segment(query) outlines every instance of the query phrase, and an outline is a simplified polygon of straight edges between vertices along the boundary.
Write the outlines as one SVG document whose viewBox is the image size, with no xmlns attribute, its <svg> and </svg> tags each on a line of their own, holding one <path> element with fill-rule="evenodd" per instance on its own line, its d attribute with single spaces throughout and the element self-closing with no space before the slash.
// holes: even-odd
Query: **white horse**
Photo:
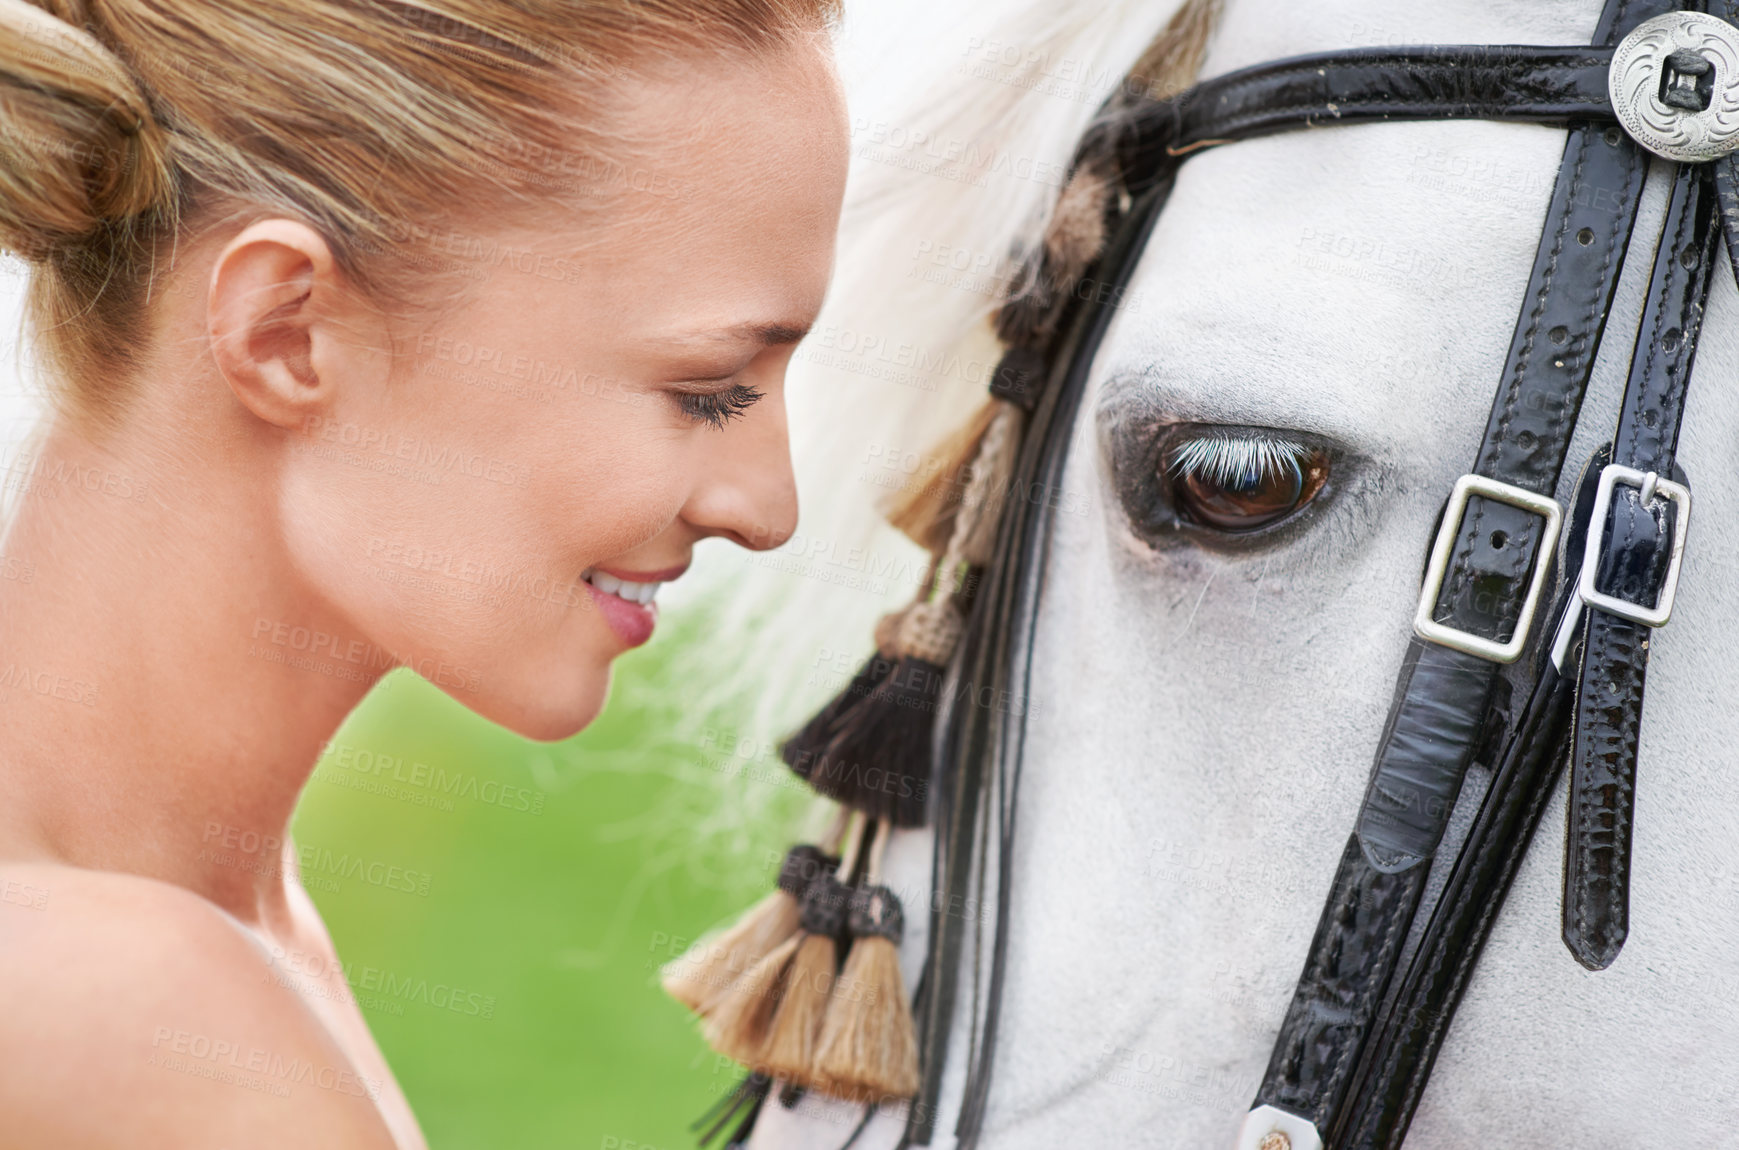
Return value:
<svg viewBox="0 0 1739 1150">
<path fill-rule="evenodd" d="M 1231 1148 L 1261 1078 L 1365 785 L 1409 632 L 1423 557 L 1445 494 L 1472 462 L 1512 334 L 1565 139 L 1561 129 L 1467 121 L 1321 128 L 1215 148 L 1186 164 L 1094 365 L 1071 445 L 1036 635 L 1002 1026 L 981 1146 L 989 1150 L 1069 1146 Z M 1717 267 L 1679 451 L 1698 499 L 1674 618 L 1654 639 L 1640 754 L 1630 941 L 1611 969 L 1591 974 L 1559 941 L 1564 799 L 1554 798 L 1483 955 L 1410 1129 L 1408 1150 L 1739 1146 L 1739 868 L 1732 843 L 1739 818 L 1739 707 L 1739 584 L 1731 557 L 1739 534 L 1739 397 L 1739 294 L 1725 265 Z M 1151 435 L 1176 420 L 1239 428 L 1252 437 L 1326 442 L 1335 455 L 1330 482 L 1306 527 L 1256 547 L 1145 533 L 1125 509 L 1113 435 Z M 1384 44 L 1588 44 L 1601 0 L 1227 0 L 1202 75 L 1303 53 Z M 875 240 L 847 246 L 833 320 L 873 312 L 920 343 L 973 309 L 897 288 L 924 241 L 986 251 L 1036 223 L 1031 211 L 985 224 L 985 205 L 1043 209 L 1043 195 L 904 175 L 927 203 L 857 227 Z M 837 374 L 799 379 L 800 457 L 812 486 L 834 479 L 803 530 L 833 540 L 851 533 L 818 517 L 876 490 L 849 481 L 892 437 L 911 447 L 938 436 L 959 402 L 929 404 Z M 961 33 L 1037 51 L 1009 77 L 1131 62 L 1178 5 L 1082 4 L 1078 19 L 1015 13 L 1017 31 Z M 1581 464 L 1613 431 L 1665 199 L 1663 172 L 1654 170 L 1558 498 L 1567 505 Z M 1061 164 L 1087 112 L 1030 83 L 1013 103 L 979 70 L 954 76 L 960 132 Z M 751 1144 L 759 1150 L 840 1146 L 863 1112 L 813 1095 L 789 1110 L 769 1100 Z M 888 865 L 913 927 L 901 952 L 909 982 L 921 965 L 931 835 L 898 835 Z M 933 1146 L 949 1147 L 963 1087 L 971 976 L 966 972 Z M 855 1146 L 880 1150 L 897 1142 L 904 1114 L 877 1113 Z M 881 404 L 881 422 L 837 418 Z"/>
</svg>

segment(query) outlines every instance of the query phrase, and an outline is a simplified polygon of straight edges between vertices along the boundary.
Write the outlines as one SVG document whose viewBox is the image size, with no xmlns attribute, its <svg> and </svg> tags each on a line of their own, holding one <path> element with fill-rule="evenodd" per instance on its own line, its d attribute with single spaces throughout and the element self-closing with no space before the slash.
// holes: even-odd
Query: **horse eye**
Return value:
<svg viewBox="0 0 1739 1150">
<path fill-rule="evenodd" d="M 1328 455 L 1323 450 L 1261 433 L 1220 431 L 1205 433 L 1199 428 L 1183 429 L 1163 453 L 1163 469 L 1175 511 L 1183 520 L 1228 533 L 1255 531 L 1286 518 L 1310 502 L 1322 488 L 1328 475 Z"/>
</svg>

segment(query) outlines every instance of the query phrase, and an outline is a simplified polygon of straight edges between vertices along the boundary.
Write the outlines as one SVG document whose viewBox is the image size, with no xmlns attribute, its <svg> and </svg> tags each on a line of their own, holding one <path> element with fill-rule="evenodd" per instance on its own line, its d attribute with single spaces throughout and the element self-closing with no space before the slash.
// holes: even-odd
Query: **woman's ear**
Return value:
<svg viewBox="0 0 1739 1150">
<path fill-rule="evenodd" d="M 308 225 L 286 219 L 270 219 L 251 224 L 227 244 L 215 261 L 208 299 L 208 330 L 217 367 L 240 402 L 263 421 L 285 428 L 302 426 L 308 417 L 321 413 L 332 401 L 336 347 L 328 347 L 336 335 L 336 308 L 342 289 L 336 262 L 326 241 Z"/>
</svg>

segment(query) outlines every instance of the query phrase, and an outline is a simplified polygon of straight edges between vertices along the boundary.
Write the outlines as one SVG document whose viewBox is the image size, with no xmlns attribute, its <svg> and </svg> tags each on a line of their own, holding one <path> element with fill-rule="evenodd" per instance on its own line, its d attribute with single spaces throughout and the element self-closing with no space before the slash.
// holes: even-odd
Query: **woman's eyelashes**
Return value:
<svg viewBox="0 0 1739 1150">
<path fill-rule="evenodd" d="M 763 392 L 747 384 L 735 383 L 723 389 L 712 392 L 676 392 L 679 407 L 685 415 L 696 422 L 719 428 L 743 414 L 764 396 Z"/>
</svg>

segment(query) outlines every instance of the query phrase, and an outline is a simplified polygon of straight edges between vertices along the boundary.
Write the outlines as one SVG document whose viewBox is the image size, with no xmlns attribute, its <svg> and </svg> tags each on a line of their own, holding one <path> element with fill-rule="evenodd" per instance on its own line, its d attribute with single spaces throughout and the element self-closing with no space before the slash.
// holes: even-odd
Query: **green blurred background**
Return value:
<svg viewBox="0 0 1739 1150">
<path fill-rule="evenodd" d="M 693 656 L 705 643 L 698 619 L 618 661 L 611 702 L 595 725 L 565 743 L 532 744 L 480 719 L 405 670 L 385 679 L 335 736 L 305 792 L 294 825 L 306 884 L 325 918 L 364 1012 L 435 1150 L 675 1149 L 695 1145 L 687 1126 L 741 1075 L 707 1050 L 687 1012 L 658 989 L 655 970 L 697 933 L 764 895 L 810 801 L 764 741 L 740 737 L 724 723 L 696 718 L 711 712 L 693 685 Z"/>
</svg>

